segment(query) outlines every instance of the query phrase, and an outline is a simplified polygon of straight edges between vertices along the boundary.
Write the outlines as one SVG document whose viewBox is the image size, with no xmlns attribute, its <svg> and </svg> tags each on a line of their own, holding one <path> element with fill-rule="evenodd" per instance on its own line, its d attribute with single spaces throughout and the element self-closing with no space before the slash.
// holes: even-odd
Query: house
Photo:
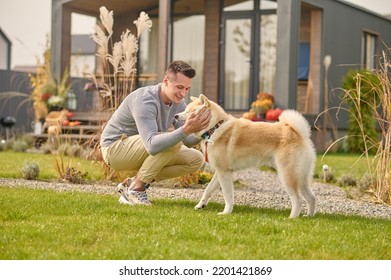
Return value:
<svg viewBox="0 0 391 280">
<path fill-rule="evenodd" d="M 11 52 L 12 44 L 8 37 L 6 35 L 0 27 L 0 70 L 10 70 L 11 64 Z"/>
<path fill-rule="evenodd" d="M 71 13 L 78 13 L 99 17 L 99 8 L 103 5 L 114 12 L 114 41 L 118 40 L 122 32 L 127 28 L 134 30 L 133 22 L 142 10 L 148 13 L 153 21 L 152 31 L 141 37 L 138 70 L 139 75 L 156 75 L 156 82 L 160 81 L 167 65 L 172 59 L 182 59 L 188 61 L 198 72 L 190 94 L 197 96 L 202 93 L 220 104 L 228 111 L 238 115 L 249 109 L 251 103 L 259 92 L 267 92 L 274 95 L 276 107 L 296 109 L 305 114 L 311 121 L 324 110 L 326 102 L 330 107 L 339 105 L 340 101 L 336 92 L 331 93 L 333 89 L 340 87 L 343 76 L 352 68 L 376 68 L 382 51 L 391 45 L 391 20 L 357 6 L 338 0 L 206 0 L 202 1 L 182 0 L 107 1 L 69 0 L 52 0 L 52 67 L 58 77 L 71 59 Z M 347 116 L 341 113 L 337 123 L 339 129 L 347 129 Z"/>
</svg>

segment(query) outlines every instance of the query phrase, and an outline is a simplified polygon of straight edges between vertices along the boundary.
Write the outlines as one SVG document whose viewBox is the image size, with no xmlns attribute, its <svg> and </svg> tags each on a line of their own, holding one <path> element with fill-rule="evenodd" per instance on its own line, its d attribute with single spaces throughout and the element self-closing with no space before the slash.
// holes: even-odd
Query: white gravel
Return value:
<svg viewBox="0 0 391 280">
<path fill-rule="evenodd" d="M 233 179 L 241 181 L 245 186 L 235 189 L 235 204 L 251 205 L 256 207 L 282 209 L 291 209 L 290 200 L 278 181 L 277 175 L 271 172 L 256 171 L 255 169 L 236 172 Z M 369 200 L 355 199 L 348 198 L 346 192 L 337 186 L 315 182 L 312 188 L 318 200 L 317 212 L 326 213 L 335 213 L 349 215 L 358 215 L 368 217 L 373 217 L 391 219 L 391 206 L 377 203 Z M 44 189 L 54 189 L 60 191 L 76 191 L 93 192 L 101 194 L 116 194 L 116 190 L 115 185 L 101 184 L 93 185 L 85 184 L 79 185 L 60 182 L 50 182 L 9 179 L 0 178 L 0 186 L 25 187 Z M 185 188 L 169 188 L 163 187 L 157 184 L 153 184 L 148 191 L 150 199 L 159 198 L 184 199 L 193 200 L 196 204 L 202 195 L 203 189 Z M 217 190 L 210 200 L 224 203 L 221 190 Z M 304 203 L 304 209 L 307 207 Z"/>
</svg>

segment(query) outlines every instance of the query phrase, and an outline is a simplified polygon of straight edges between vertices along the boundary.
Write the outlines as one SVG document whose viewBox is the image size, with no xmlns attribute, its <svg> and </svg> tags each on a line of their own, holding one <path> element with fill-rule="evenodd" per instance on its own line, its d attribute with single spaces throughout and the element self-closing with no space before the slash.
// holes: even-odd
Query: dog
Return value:
<svg viewBox="0 0 391 280">
<path fill-rule="evenodd" d="M 264 165 L 276 168 L 279 179 L 290 198 L 292 207 L 289 218 L 295 218 L 300 215 L 304 198 L 308 205 L 308 210 L 306 216 L 314 216 L 316 209 L 316 198 L 310 187 L 312 181 L 315 159 L 315 149 L 310 137 L 310 126 L 306 119 L 299 113 L 293 110 L 284 110 L 279 117 L 279 122 L 255 122 L 245 119 L 239 119 L 228 114 L 217 104 L 202 94 L 198 97 L 191 97 L 192 102 L 188 104 L 184 112 L 176 115 L 177 121 L 185 121 L 190 114 L 198 111 L 205 107 L 211 109 L 211 118 L 207 128 L 195 134 L 202 139 L 201 145 L 206 159 L 215 172 L 195 209 L 200 209 L 206 207 L 212 193 L 221 185 L 225 204 L 224 210 L 218 214 L 228 214 L 232 212 L 234 205 L 233 183 L 232 172 L 248 168 L 256 168 Z"/>
</svg>

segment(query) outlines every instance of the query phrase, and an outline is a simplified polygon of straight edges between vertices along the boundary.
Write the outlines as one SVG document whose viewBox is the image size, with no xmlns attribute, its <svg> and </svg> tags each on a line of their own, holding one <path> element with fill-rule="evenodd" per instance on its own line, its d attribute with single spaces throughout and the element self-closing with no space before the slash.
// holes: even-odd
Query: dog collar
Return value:
<svg viewBox="0 0 391 280">
<path fill-rule="evenodd" d="M 205 141 L 205 161 L 208 162 L 209 162 L 208 158 L 208 140 L 206 139 L 209 139 L 215 131 L 224 121 L 225 120 L 220 120 L 216 125 L 201 135 L 202 138 L 207 141 Z"/>
<path fill-rule="evenodd" d="M 202 138 L 205 139 L 209 139 L 215 131 L 224 121 L 225 120 L 220 120 L 216 125 L 201 135 Z"/>
</svg>

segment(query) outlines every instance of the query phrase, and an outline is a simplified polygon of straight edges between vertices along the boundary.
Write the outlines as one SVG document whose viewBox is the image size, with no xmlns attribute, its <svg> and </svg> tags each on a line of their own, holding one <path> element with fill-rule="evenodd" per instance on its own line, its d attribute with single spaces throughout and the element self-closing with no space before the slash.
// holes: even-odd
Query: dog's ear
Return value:
<svg viewBox="0 0 391 280">
<path fill-rule="evenodd" d="M 191 96 L 190 97 L 191 101 L 196 101 L 199 99 L 197 97 Z"/>
<path fill-rule="evenodd" d="M 201 94 L 200 93 L 199 99 L 201 100 L 201 104 L 205 105 L 205 107 L 209 107 L 210 103 L 209 105 L 209 100 L 205 95 Z"/>
</svg>

